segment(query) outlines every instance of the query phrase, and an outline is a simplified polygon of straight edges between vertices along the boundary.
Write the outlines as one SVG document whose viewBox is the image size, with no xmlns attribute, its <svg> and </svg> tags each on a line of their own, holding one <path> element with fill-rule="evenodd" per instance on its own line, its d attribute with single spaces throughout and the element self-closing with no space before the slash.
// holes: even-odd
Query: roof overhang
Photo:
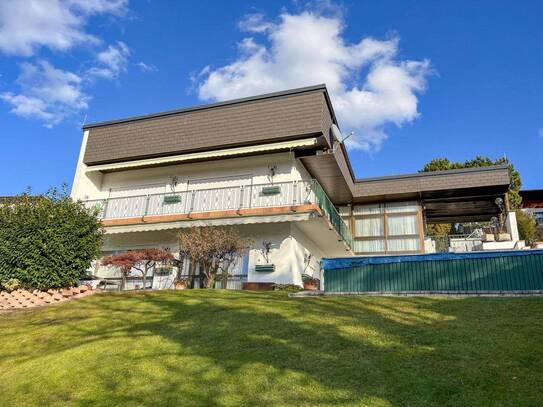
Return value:
<svg viewBox="0 0 543 407">
<path fill-rule="evenodd" d="M 488 191 L 488 194 L 477 195 L 476 192 L 483 193 L 483 189 L 478 191 L 457 191 L 453 196 L 447 197 L 428 197 L 425 193 L 421 200 L 423 207 L 425 216 L 427 223 L 451 223 L 474 222 L 481 222 L 488 221 L 493 217 L 498 216 L 504 211 L 504 206 L 499 206 L 496 200 L 500 198 L 505 203 L 504 192 L 493 191 Z"/>
<path fill-rule="evenodd" d="M 543 189 L 536 190 L 524 190 L 519 192 L 522 198 L 522 202 L 521 207 L 524 208 L 543 208 Z"/>
<path fill-rule="evenodd" d="M 506 203 L 504 197 L 509 188 L 509 174 L 507 166 L 492 166 L 487 167 L 431 172 L 363 179 L 355 182 L 354 186 L 353 203 L 368 203 L 415 199 L 421 201 L 426 219 L 428 223 L 445 223 L 487 221 L 501 213 Z M 497 198 L 503 198 L 503 205 L 497 205 Z"/>
<path fill-rule="evenodd" d="M 330 151 L 316 155 L 304 156 L 298 157 L 309 172 L 321 185 L 331 200 L 337 205 L 347 204 L 352 202 L 352 195 L 350 186 L 348 182 L 350 178 L 345 176 L 339 166 L 334 154 Z"/>
<path fill-rule="evenodd" d="M 353 200 L 356 203 L 419 198 L 446 198 L 487 195 L 502 195 L 508 191 L 510 179 L 507 165 L 483 167 L 453 170 L 380 177 L 357 180 L 354 185 Z"/>
<path fill-rule="evenodd" d="M 317 144 L 317 138 L 308 138 L 297 140 L 280 142 L 233 148 L 215 150 L 192 153 L 156 158 L 145 159 L 116 163 L 87 166 L 87 172 L 111 172 L 137 168 L 144 168 L 171 165 L 190 162 L 203 161 L 215 159 L 227 158 L 271 152 L 289 151 L 295 149 L 314 148 Z"/>
</svg>

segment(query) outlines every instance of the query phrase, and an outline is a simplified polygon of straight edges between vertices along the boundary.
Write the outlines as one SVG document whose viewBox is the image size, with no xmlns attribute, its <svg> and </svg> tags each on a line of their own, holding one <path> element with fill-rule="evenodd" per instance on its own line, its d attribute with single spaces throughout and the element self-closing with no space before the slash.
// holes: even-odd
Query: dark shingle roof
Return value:
<svg viewBox="0 0 543 407">
<path fill-rule="evenodd" d="M 84 129 L 90 132 L 83 162 L 89 165 L 171 155 L 183 153 L 273 142 L 294 139 L 306 136 L 322 136 L 328 133 L 330 123 L 335 120 L 325 85 L 320 85 L 214 104 L 114 121 L 85 125 Z"/>
</svg>

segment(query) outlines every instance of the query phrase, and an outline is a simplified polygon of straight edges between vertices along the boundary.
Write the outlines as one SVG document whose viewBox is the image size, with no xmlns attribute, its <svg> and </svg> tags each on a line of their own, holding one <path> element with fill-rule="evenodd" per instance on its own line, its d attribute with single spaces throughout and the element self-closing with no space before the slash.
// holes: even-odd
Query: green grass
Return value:
<svg viewBox="0 0 543 407">
<path fill-rule="evenodd" d="M 97 295 L 81 300 L 39 309 L 0 314 L 0 406 L 88 405 L 97 406 L 130 405 L 155 406 L 283 406 L 324 405 L 419 406 L 541 405 L 543 396 L 543 298 L 442 298 L 338 297 L 290 299 L 283 293 L 200 291 Z"/>
</svg>

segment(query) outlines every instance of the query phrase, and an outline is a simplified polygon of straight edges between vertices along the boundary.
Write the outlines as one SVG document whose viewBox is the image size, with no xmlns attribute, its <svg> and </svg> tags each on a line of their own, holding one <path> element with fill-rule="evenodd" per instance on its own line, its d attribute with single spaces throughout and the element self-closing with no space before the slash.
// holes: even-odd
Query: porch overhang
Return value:
<svg viewBox="0 0 543 407">
<path fill-rule="evenodd" d="M 507 166 L 492 166 L 488 167 L 442 171 L 363 179 L 355 182 L 354 203 L 363 203 L 382 202 L 414 199 L 422 202 L 427 223 L 433 223 L 487 221 L 503 212 L 503 206 L 497 204 L 497 198 L 502 198 L 505 206 L 506 202 L 504 197 L 509 188 L 509 175 Z"/>
<path fill-rule="evenodd" d="M 214 217 L 171 220 L 162 222 L 144 223 L 146 222 L 136 222 L 120 224 L 104 224 L 105 235 L 138 232 L 144 232 L 179 229 L 200 226 L 226 226 L 284 222 L 296 222 L 309 220 L 319 216 L 314 212 L 302 212 L 298 213 L 286 213 L 273 215 L 226 217 Z"/>
<path fill-rule="evenodd" d="M 427 223 L 453 223 L 476 222 L 484 222 L 488 221 L 493 217 L 499 216 L 504 210 L 504 205 L 506 200 L 505 195 L 506 191 L 498 191 L 500 190 L 488 191 L 485 195 L 483 190 L 475 190 L 473 191 L 454 191 L 455 193 L 449 196 L 430 194 L 423 194 L 421 200 L 424 215 Z M 498 204 L 498 199 L 502 199 L 503 205 Z"/>
</svg>

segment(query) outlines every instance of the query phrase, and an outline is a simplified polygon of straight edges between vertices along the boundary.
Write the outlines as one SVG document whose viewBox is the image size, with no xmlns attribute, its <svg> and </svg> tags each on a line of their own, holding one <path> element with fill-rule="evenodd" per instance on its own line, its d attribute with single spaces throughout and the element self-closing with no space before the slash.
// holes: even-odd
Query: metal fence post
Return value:
<svg viewBox="0 0 543 407">
<path fill-rule="evenodd" d="M 239 209 L 243 208 L 244 191 L 244 187 L 243 184 L 240 188 L 240 196 Z"/>
<path fill-rule="evenodd" d="M 146 216 L 148 212 L 149 205 L 150 199 L 150 195 L 147 195 L 146 198 L 145 206 L 143 216 Z"/>
<path fill-rule="evenodd" d="M 104 219 L 106 218 L 106 214 L 108 205 L 108 199 L 104 199 L 103 201 L 102 214 L 101 218 Z"/>
<path fill-rule="evenodd" d="M 189 212 L 192 212 L 194 208 L 195 192 L 197 191 L 193 190 L 192 189 L 191 199 L 190 208 Z"/>
</svg>

